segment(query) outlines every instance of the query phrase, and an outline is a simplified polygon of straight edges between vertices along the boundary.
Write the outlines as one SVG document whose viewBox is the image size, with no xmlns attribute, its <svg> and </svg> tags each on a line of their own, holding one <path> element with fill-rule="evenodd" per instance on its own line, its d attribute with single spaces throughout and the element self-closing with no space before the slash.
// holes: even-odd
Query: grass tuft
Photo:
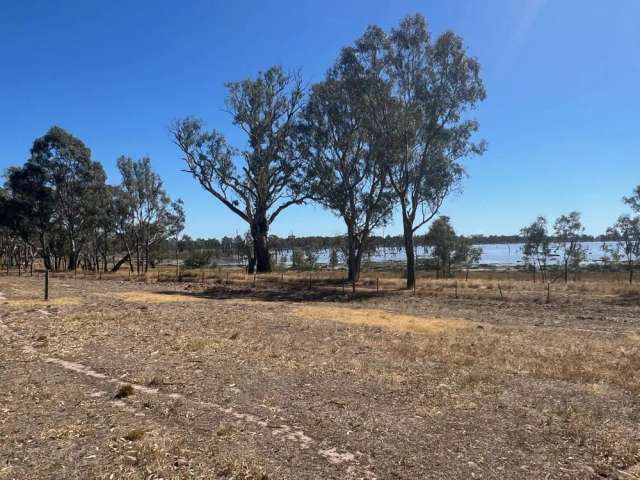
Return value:
<svg viewBox="0 0 640 480">
<path fill-rule="evenodd" d="M 114 394 L 114 399 L 122 399 L 128 397 L 134 393 L 134 391 L 133 387 L 129 384 L 122 384 L 118 389 L 115 395 Z"/>
</svg>

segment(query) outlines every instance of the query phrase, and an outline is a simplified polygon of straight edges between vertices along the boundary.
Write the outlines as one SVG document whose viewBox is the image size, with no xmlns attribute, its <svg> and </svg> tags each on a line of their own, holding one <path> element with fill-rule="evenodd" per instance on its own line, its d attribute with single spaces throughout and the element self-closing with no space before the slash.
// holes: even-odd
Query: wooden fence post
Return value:
<svg viewBox="0 0 640 480">
<path fill-rule="evenodd" d="M 49 297 L 49 272 L 48 268 L 45 272 L 44 294 L 44 300 L 47 301 L 48 301 Z"/>
<path fill-rule="evenodd" d="M 456 299 L 460 298 L 458 296 L 458 283 L 456 279 L 455 286 L 455 297 Z"/>
</svg>

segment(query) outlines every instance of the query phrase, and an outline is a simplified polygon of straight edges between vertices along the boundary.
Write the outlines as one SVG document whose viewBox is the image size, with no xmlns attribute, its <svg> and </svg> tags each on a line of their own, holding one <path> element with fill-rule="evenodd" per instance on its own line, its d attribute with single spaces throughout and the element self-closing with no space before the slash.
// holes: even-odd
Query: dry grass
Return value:
<svg viewBox="0 0 640 480">
<path fill-rule="evenodd" d="M 78 305 L 81 303 L 81 299 L 78 297 L 63 297 L 50 298 L 47 302 L 43 299 L 26 298 L 14 298 L 5 300 L 2 302 L 9 305 L 18 307 L 23 306 L 27 307 L 34 306 L 57 305 Z"/>
<path fill-rule="evenodd" d="M 116 399 L 121 399 L 126 398 L 130 396 L 134 393 L 134 391 L 133 387 L 129 384 L 122 384 L 124 385 L 120 385 L 113 398 Z"/>
<path fill-rule="evenodd" d="M 149 303 L 163 303 L 186 302 L 200 301 L 202 298 L 192 295 L 188 295 L 169 293 L 162 293 L 143 291 L 129 291 L 127 292 L 117 293 L 116 296 L 128 302 Z"/>
<path fill-rule="evenodd" d="M 390 312 L 377 309 L 371 309 L 307 305 L 293 309 L 292 314 L 311 320 L 324 320 L 362 326 L 379 327 L 398 331 L 428 333 L 441 333 L 456 329 L 471 328 L 475 326 L 472 322 L 464 320 L 427 318 Z"/>
<path fill-rule="evenodd" d="M 56 473 L 46 465 L 64 465 L 67 478 L 176 478 L 265 479 L 365 478 L 370 465 L 377 478 L 598 478 L 635 478 L 640 460 L 640 438 L 637 427 L 640 416 L 640 310 L 633 290 L 620 285 L 603 285 L 607 296 L 617 287 L 624 297 L 605 297 L 595 292 L 597 284 L 558 286 L 552 305 L 540 304 L 543 286 L 532 282 L 499 280 L 507 300 L 499 301 L 496 281 L 484 280 L 458 281 L 459 299 L 452 298 L 456 282 L 421 279 L 418 292 L 342 296 L 339 284 L 314 284 L 311 292 L 302 274 L 285 288 L 267 283 L 216 286 L 205 292 L 202 284 L 145 285 L 126 282 L 70 282 L 53 284 L 67 297 L 80 298 L 82 304 L 50 309 L 50 315 L 34 315 L 29 306 L 5 305 L 1 321 L 35 347 L 41 358 L 56 357 L 87 365 L 114 380 L 110 383 L 65 371 L 40 360 L 0 336 L 0 457 L 12 459 L 0 468 L 0 478 L 52 478 Z M 35 296 L 41 284 L 0 279 L 0 289 L 9 299 Z M 158 395 L 139 390 L 124 401 L 112 401 L 117 383 L 154 386 Z M 306 449 L 279 433 L 283 424 L 317 442 Z M 317 453 L 336 447 L 336 455 L 355 454 L 355 460 L 336 465 Z M 182 395 L 180 402 L 167 399 L 173 393 Z M 363 277 L 370 293 L 376 285 Z M 304 287 L 304 295 L 295 295 L 297 286 Z M 389 286 L 402 280 L 389 277 Z M 54 463 L 50 453 L 60 452 Z"/>
</svg>

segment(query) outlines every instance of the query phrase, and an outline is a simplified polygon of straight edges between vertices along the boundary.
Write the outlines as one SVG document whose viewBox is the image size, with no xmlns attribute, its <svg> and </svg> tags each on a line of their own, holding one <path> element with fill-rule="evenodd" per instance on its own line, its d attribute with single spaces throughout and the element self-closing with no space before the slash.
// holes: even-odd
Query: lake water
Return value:
<svg viewBox="0 0 640 480">
<path fill-rule="evenodd" d="M 482 248 L 482 255 L 479 263 L 484 265 L 499 266 L 514 266 L 522 264 L 522 244 L 484 244 L 476 246 Z M 406 260 L 404 249 L 392 249 L 387 248 L 379 250 L 373 255 L 364 259 L 373 262 L 405 262 Z M 602 247 L 602 242 L 581 242 L 582 246 L 587 250 L 587 263 L 595 263 L 600 262 L 605 254 Z M 330 251 L 320 251 L 319 256 L 318 263 L 323 264 L 327 264 L 329 260 Z M 429 256 L 429 252 L 422 247 L 418 247 L 417 252 L 417 258 L 424 258 Z M 287 257 L 286 265 L 291 263 L 291 252 L 288 251 L 284 253 Z M 550 264 L 560 260 L 556 257 L 551 257 Z"/>
</svg>

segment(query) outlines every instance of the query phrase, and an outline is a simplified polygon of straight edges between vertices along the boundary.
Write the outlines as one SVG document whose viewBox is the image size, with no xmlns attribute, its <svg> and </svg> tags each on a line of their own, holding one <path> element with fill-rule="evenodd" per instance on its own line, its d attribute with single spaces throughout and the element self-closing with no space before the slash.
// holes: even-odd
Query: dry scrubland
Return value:
<svg viewBox="0 0 640 480">
<path fill-rule="evenodd" d="M 193 283 L 157 282 L 157 272 L 148 275 L 147 281 L 52 277 L 50 302 L 41 301 L 42 278 L 0 277 L 0 479 L 183 478 L 247 479 L 588 478 L 640 478 L 640 290 L 621 282 L 585 276 L 580 283 L 553 284 L 548 304 L 546 287 L 509 274 L 473 272 L 470 282 L 457 281 L 420 278 L 417 292 L 400 292 L 401 281 L 392 275 L 366 274 L 355 296 L 343 292 L 339 274 L 275 274 L 254 279 L 237 272 L 207 272 L 207 284 L 197 282 L 203 271 L 183 276 Z"/>
</svg>

